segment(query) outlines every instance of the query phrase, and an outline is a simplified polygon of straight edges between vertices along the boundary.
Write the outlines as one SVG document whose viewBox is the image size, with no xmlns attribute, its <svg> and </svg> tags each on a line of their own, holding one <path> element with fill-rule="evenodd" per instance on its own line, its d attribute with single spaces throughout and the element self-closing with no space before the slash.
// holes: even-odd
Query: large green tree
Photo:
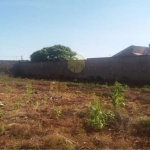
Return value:
<svg viewBox="0 0 150 150">
<path fill-rule="evenodd" d="M 51 47 L 46 47 L 40 50 L 36 51 L 35 52 L 31 54 L 30 59 L 31 57 L 31 61 L 35 62 L 44 61 L 61 61 L 70 59 L 70 57 L 75 56 L 77 53 L 73 51 L 68 47 L 61 45 L 55 45 Z"/>
</svg>

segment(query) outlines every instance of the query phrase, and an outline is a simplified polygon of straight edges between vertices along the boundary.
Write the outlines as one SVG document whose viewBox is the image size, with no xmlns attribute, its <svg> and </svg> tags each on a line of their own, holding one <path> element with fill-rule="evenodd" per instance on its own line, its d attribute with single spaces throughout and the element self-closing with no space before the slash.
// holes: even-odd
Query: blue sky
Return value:
<svg viewBox="0 0 150 150">
<path fill-rule="evenodd" d="M 0 60 L 2 59 L 13 60 L 20 59 L 22 54 L 24 60 L 29 59 L 30 56 L 34 51 L 42 49 L 43 47 L 52 46 L 58 44 L 70 47 L 74 51 L 81 55 L 85 58 L 98 57 L 107 57 L 111 56 L 127 47 L 131 45 L 144 46 L 148 46 L 150 42 L 150 0 L 0 0 Z"/>
</svg>

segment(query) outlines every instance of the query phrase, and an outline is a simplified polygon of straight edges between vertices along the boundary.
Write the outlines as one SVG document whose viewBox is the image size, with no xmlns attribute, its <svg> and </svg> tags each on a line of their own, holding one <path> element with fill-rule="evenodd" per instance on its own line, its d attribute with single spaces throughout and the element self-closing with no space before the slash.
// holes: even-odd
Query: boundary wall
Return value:
<svg viewBox="0 0 150 150">
<path fill-rule="evenodd" d="M 58 79 L 67 79 L 71 78 L 78 79 L 76 78 L 84 79 L 88 79 L 109 80 L 120 80 L 141 81 L 150 81 L 150 56 L 129 56 L 125 57 L 116 57 L 96 58 L 90 58 L 86 60 L 85 61 L 85 65 L 86 65 L 84 69 L 81 73 L 76 74 L 71 72 L 68 68 L 67 63 L 67 61 L 49 62 L 11 62 L 9 67 L 10 69 L 9 70 L 13 75 L 17 76 L 30 77 L 37 78 Z M 6 63 L 8 63 L 9 64 L 7 60 Z"/>
<path fill-rule="evenodd" d="M 10 70 L 18 61 L 4 60 L 0 60 L 0 73 L 9 73 Z"/>
</svg>

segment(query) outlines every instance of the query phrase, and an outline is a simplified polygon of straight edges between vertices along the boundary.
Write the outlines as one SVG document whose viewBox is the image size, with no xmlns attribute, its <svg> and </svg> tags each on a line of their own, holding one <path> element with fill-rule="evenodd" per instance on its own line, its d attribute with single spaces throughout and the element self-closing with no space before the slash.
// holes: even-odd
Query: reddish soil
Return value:
<svg viewBox="0 0 150 150">
<path fill-rule="evenodd" d="M 87 125 L 86 121 L 89 111 L 88 106 L 89 102 L 93 100 L 93 93 L 95 93 L 102 103 L 104 111 L 109 110 L 113 110 L 111 87 L 106 85 L 94 84 L 88 84 L 60 82 L 51 83 L 52 81 L 39 80 L 23 79 L 0 76 L 0 102 L 4 105 L 0 107 L 0 149 L 110 149 L 146 149 L 150 148 L 150 92 L 145 90 L 144 88 L 132 87 L 127 88 L 124 94 L 126 101 L 118 109 L 118 117 L 108 122 L 106 126 L 102 129 L 95 130 Z M 33 94 L 29 94 L 29 90 L 33 92 Z M 31 89 L 28 87 L 31 83 Z"/>
</svg>

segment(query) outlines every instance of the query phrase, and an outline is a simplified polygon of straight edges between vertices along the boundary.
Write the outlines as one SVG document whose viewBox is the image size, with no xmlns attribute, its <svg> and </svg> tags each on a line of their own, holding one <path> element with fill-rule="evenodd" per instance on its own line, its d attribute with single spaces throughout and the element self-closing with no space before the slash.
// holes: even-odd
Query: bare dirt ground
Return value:
<svg viewBox="0 0 150 150">
<path fill-rule="evenodd" d="M 150 149 L 150 93 L 149 88 L 127 87 L 124 93 L 125 101 L 118 109 L 119 117 L 115 116 L 115 118 L 109 121 L 104 128 L 96 130 L 89 126 L 88 127 L 86 121 L 89 115 L 89 102 L 93 101 L 93 93 L 95 93 L 100 100 L 103 106 L 103 110 L 113 110 L 112 99 L 111 86 L 96 84 L 89 84 L 65 82 L 57 82 L 53 83 L 45 80 L 40 80 L 13 78 L 5 76 L 0 76 L 0 143 L 0 149 Z"/>
</svg>

